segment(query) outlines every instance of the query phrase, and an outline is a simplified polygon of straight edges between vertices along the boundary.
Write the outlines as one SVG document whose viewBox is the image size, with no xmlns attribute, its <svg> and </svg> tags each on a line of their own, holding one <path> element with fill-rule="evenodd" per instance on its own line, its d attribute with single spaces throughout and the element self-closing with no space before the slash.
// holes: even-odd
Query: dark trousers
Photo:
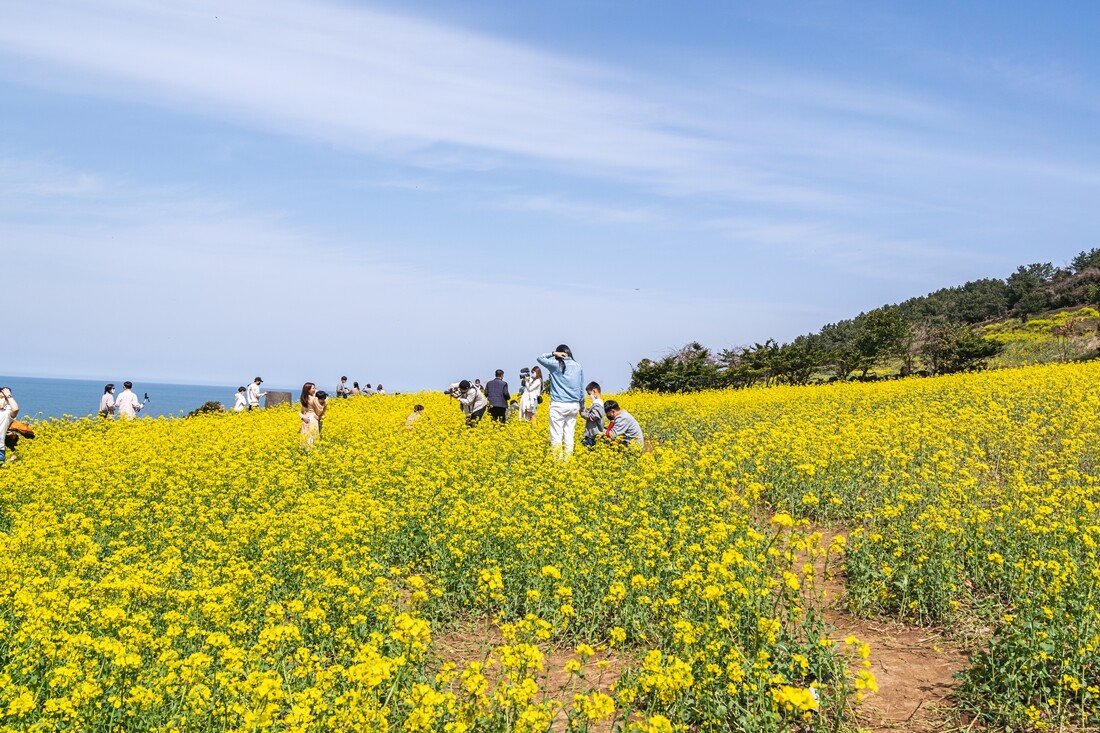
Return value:
<svg viewBox="0 0 1100 733">
<path fill-rule="evenodd" d="M 478 423 L 482 418 L 485 413 L 486 409 L 484 407 L 470 414 L 466 421 L 467 426 L 472 427 Z"/>
<path fill-rule="evenodd" d="M 500 407 L 492 406 L 489 409 L 489 413 L 492 420 L 502 423 L 506 422 L 507 406 Z"/>
</svg>

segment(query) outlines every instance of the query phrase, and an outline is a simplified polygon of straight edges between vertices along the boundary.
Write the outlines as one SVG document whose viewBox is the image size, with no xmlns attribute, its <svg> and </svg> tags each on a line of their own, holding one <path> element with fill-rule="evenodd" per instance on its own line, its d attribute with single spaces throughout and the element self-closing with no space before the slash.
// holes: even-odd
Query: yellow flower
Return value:
<svg viewBox="0 0 1100 733">
<path fill-rule="evenodd" d="M 576 695 L 573 702 L 574 708 L 582 714 L 586 720 L 596 722 L 608 719 L 614 714 L 615 707 L 614 700 L 606 694 L 598 692 L 594 692 L 586 695 Z"/>
</svg>

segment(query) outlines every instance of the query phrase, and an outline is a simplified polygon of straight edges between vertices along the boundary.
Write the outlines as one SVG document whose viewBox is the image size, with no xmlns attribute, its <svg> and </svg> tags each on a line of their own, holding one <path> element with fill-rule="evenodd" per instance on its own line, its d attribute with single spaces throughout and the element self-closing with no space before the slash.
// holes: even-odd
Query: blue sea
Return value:
<svg viewBox="0 0 1100 733">
<path fill-rule="evenodd" d="M 0 376 L 0 386 L 8 386 L 20 407 L 20 419 L 60 418 L 66 416 L 83 417 L 97 412 L 105 384 L 109 382 L 116 384 L 116 397 L 123 391 L 122 382 L 114 380 L 83 380 Z M 210 401 L 218 401 L 228 408 L 233 406 L 237 386 L 225 386 L 169 384 L 135 381 L 133 391 L 141 398 L 148 393 L 148 404 L 138 415 L 145 417 L 172 416 L 184 415 Z"/>
</svg>

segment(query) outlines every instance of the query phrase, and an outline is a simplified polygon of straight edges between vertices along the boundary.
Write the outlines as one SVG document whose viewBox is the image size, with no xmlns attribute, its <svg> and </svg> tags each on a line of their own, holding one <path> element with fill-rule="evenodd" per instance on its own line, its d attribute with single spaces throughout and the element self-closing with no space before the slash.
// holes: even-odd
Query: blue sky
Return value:
<svg viewBox="0 0 1100 733">
<path fill-rule="evenodd" d="M 870 308 L 1036 261 L 1066 262 L 1076 251 L 1100 245 L 1100 56 L 1092 36 L 1100 21 L 1096 3 L 741 3 L 267 2 L 0 0 L 0 245 L 9 285 L 21 304 L 6 318 L 3 373 L 236 384 L 257 372 L 273 383 L 333 382 L 340 373 L 395 389 L 433 388 L 502 367 L 511 374 L 560 342 L 570 343 L 589 375 L 616 389 L 627 385 L 630 364 L 694 339 L 718 347 L 792 337 Z"/>
</svg>

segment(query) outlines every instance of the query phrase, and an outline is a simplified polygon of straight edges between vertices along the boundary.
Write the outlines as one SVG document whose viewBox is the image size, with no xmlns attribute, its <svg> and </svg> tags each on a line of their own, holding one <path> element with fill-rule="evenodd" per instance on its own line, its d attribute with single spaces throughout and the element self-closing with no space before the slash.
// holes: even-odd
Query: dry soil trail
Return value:
<svg viewBox="0 0 1100 733">
<path fill-rule="evenodd" d="M 969 722 L 961 716 L 952 699 L 952 694 L 958 684 L 953 676 L 967 666 L 969 655 L 940 628 L 918 627 L 896 622 L 861 618 L 849 612 L 843 605 L 845 587 L 842 578 L 826 578 L 822 586 L 823 616 L 836 628 L 838 640 L 852 634 L 871 646 L 871 667 L 879 686 L 879 692 L 868 696 L 859 707 L 860 726 L 875 732 L 904 731 L 945 733 L 969 729 Z M 825 544 L 843 532 L 821 528 Z"/>
</svg>

